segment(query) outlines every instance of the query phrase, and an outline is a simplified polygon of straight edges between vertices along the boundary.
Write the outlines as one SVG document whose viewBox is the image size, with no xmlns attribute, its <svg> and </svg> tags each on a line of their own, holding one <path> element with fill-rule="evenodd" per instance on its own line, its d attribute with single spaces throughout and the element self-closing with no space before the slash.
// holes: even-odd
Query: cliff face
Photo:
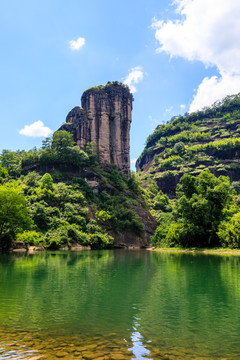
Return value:
<svg viewBox="0 0 240 360">
<path fill-rule="evenodd" d="M 120 172 L 130 175 L 130 155 L 129 157 L 130 146 L 129 135 L 131 122 L 132 102 L 132 96 L 127 87 L 117 83 L 108 83 L 105 87 L 101 86 L 87 90 L 83 93 L 81 100 L 81 107 L 74 107 L 67 116 L 66 120 L 66 124 L 62 125 L 59 130 L 65 130 L 72 133 L 76 143 L 80 148 L 84 149 L 87 143 L 92 142 L 95 144 L 99 154 L 99 163 L 111 163 L 116 164 Z"/>
</svg>

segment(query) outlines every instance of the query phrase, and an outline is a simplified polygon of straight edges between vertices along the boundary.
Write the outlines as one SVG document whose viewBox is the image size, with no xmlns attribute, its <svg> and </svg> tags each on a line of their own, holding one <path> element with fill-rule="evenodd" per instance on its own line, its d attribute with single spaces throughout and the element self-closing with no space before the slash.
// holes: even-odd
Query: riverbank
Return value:
<svg viewBox="0 0 240 360">
<path fill-rule="evenodd" d="M 121 249 L 126 250 L 143 250 L 160 252 L 183 253 L 202 254 L 231 255 L 235 255 L 240 256 L 240 249 L 218 248 L 208 249 L 210 248 L 157 248 L 151 247 L 145 248 L 130 246 Z M 30 246 L 32 247 L 24 248 L 16 248 L 11 250 L 11 252 L 17 253 L 22 252 L 35 253 L 50 250 L 43 247 L 36 247 Z M 90 246 L 86 246 L 76 245 L 70 248 L 67 247 L 58 249 L 58 250 L 63 251 L 74 251 L 91 250 Z"/>
<path fill-rule="evenodd" d="M 208 248 L 163 248 L 162 248 L 156 248 L 152 247 L 146 249 L 150 251 L 165 252 L 172 252 L 191 253 L 210 254 L 214 254 L 219 255 L 217 254 L 224 255 L 236 255 L 240 256 L 240 249 L 219 248 L 208 249 Z"/>
</svg>

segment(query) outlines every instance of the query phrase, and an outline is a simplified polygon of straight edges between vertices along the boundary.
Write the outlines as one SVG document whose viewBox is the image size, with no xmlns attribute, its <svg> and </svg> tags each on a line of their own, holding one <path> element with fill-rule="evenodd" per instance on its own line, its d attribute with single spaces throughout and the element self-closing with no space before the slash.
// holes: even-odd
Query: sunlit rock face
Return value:
<svg viewBox="0 0 240 360">
<path fill-rule="evenodd" d="M 73 134 L 75 142 L 80 148 L 84 149 L 87 143 L 92 142 L 95 144 L 99 154 L 99 163 L 111 163 L 116 164 L 120 172 L 130 175 L 130 155 L 129 157 L 130 146 L 129 135 L 131 122 L 132 102 L 133 100 L 132 95 L 127 87 L 118 83 L 108 83 L 105 87 L 101 86 L 89 89 L 84 92 L 81 99 L 81 107 L 74 107 L 67 116 L 66 123 L 58 130 L 67 130 Z"/>
</svg>

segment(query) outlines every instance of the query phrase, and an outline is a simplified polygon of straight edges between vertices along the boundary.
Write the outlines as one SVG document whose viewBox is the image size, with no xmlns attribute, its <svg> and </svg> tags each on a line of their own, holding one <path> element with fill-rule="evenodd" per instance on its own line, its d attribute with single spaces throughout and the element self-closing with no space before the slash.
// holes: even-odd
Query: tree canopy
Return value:
<svg viewBox="0 0 240 360">
<path fill-rule="evenodd" d="M 11 182 L 5 185 L 0 185 L 0 248 L 4 249 L 8 247 L 10 243 L 11 237 L 14 237 L 17 232 L 24 229 L 28 229 L 32 223 L 29 210 L 27 207 L 27 202 L 24 196 L 23 192 L 22 187 L 18 186 L 15 182 Z"/>
<path fill-rule="evenodd" d="M 175 246 L 175 245 L 187 247 L 211 247 L 220 245 L 220 240 L 217 233 L 219 226 L 225 215 L 224 211 L 230 203 L 232 199 L 232 195 L 230 187 L 230 182 L 229 178 L 224 176 L 216 177 L 207 169 L 201 173 L 197 177 L 187 174 L 182 177 L 177 187 L 177 198 L 174 209 L 170 216 L 163 216 L 158 229 L 152 240 L 155 245 Z"/>
</svg>

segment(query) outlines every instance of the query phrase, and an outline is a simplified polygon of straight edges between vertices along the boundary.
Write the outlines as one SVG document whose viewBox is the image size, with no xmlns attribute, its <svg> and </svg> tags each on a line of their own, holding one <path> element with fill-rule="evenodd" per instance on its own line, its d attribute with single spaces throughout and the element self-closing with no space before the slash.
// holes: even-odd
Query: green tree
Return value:
<svg viewBox="0 0 240 360">
<path fill-rule="evenodd" d="M 141 191 L 141 189 L 139 181 L 136 176 L 136 175 L 132 170 L 131 175 L 131 176 L 128 180 L 128 186 L 131 191 L 136 194 L 139 194 Z"/>
<path fill-rule="evenodd" d="M 60 150 L 64 149 L 68 147 L 73 147 L 74 145 L 73 135 L 72 134 L 68 132 L 63 130 L 60 130 L 53 133 L 52 142 L 52 149 Z"/>
<path fill-rule="evenodd" d="M 153 208 L 156 210 L 168 211 L 171 210 L 170 204 L 169 203 L 169 199 L 167 195 L 165 194 L 160 190 L 156 196 L 154 197 Z"/>
<path fill-rule="evenodd" d="M 178 245 L 185 247 L 211 247 L 219 245 L 218 229 L 220 222 L 225 218 L 225 210 L 229 205 L 232 198 L 230 187 L 230 182 L 229 178 L 224 176 L 216 177 L 207 169 L 203 171 L 196 177 L 186 174 L 181 179 L 177 187 L 177 198 L 174 210 L 170 220 L 168 218 L 168 225 L 161 223 L 153 239 L 154 244 L 173 246 Z"/>
<path fill-rule="evenodd" d="M 39 182 L 41 178 L 41 176 L 36 172 L 35 171 L 28 173 L 25 177 L 23 182 L 25 183 L 23 184 L 27 184 L 25 185 L 30 188 L 34 188 L 38 186 L 39 186 Z"/>
<path fill-rule="evenodd" d="M 8 177 L 8 170 L 5 168 L 1 166 L 0 167 L 0 181 L 2 181 Z"/>
<path fill-rule="evenodd" d="M 207 169 L 203 171 L 195 178 L 188 175 L 183 176 L 178 187 L 178 196 L 180 196 L 176 204 L 177 212 L 177 219 L 182 221 L 191 231 L 192 244 L 188 244 L 191 246 L 210 246 L 219 245 L 219 240 L 217 236 L 217 231 L 219 224 L 223 218 L 223 210 L 229 203 L 232 197 L 230 187 L 230 182 L 229 178 L 224 176 L 216 177 Z M 192 233 L 195 228 L 196 234 Z"/>
<path fill-rule="evenodd" d="M 153 199 L 158 193 L 159 189 L 157 184 L 155 180 L 150 177 L 148 177 L 147 180 L 147 185 L 146 190 L 150 198 Z"/>
<path fill-rule="evenodd" d="M 240 212 L 239 212 L 235 214 L 232 217 L 226 221 L 221 222 L 220 227 L 219 225 L 218 235 L 221 241 L 221 245 L 225 247 L 235 248 L 239 248 L 240 246 Z"/>
<path fill-rule="evenodd" d="M 50 149 L 51 147 L 52 142 L 52 138 L 46 137 L 48 138 L 45 138 L 42 142 L 42 148 L 43 150 Z"/>
<path fill-rule="evenodd" d="M 52 176 L 48 173 L 45 173 L 40 181 L 41 182 L 41 186 L 43 189 L 52 190 L 53 190 L 53 180 Z"/>
<path fill-rule="evenodd" d="M 0 185 L 0 248 L 5 249 L 11 245 L 11 241 L 14 240 L 16 233 L 22 230 L 27 229 L 31 226 L 32 222 L 29 211 L 27 208 L 27 202 L 25 198 L 21 187 L 14 182 L 12 182 L 5 185 Z"/>
<path fill-rule="evenodd" d="M 21 172 L 21 161 L 24 155 L 25 155 L 25 151 L 19 151 L 15 152 L 4 149 L 1 154 L 0 157 L 1 165 L 5 168 L 7 168 L 9 175 L 11 175 L 13 177 L 19 176 Z"/>
</svg>

